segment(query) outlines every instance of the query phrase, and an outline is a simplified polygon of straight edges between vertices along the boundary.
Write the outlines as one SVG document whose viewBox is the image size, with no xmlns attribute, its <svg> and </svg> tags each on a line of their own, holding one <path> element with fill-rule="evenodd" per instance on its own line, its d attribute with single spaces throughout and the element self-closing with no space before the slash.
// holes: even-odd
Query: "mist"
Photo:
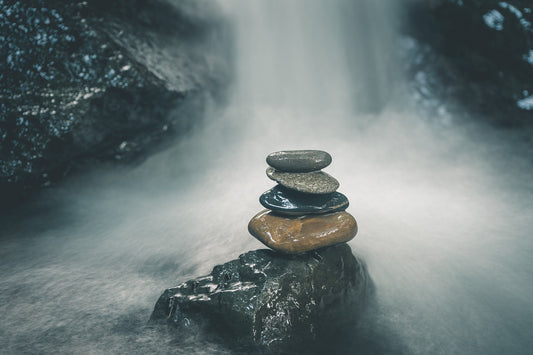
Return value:
<svg viewBox="0 0 533 355">
<path fill-rule="evenodd" d="M 249 219 L 260 210 L 259 195 L 274 185 L 265 175 L 267 153 L 290 149 L 323 149 L 331 154 L 334 162 L 325 170 L 341 182 L 339 190 L 350 199 L 349 212 L 358 220 L 359 234 L 349 243 L 355 254 L 365 262 L 376 287 L 375 305 L 357 327 L 368 343 L 385 345 L 355 348 L 355 339 L 339 340 L 338 352 L 430 354 L 434 353 L 525 354 L 533 345 L 530 335 L 533 324 L 533 270 L 531 233 L 533 209 L 530 149 L 510 133 L 473 123 L 461 125 L 432 120 L 409 104 L 398 59 L 393 57 L 390 48 L 401 40 L 396 32 L 397 5 L 376 1 L 244 1 L 220 0 L 220 11 L 230 19 L 235 38 L 235 77 L 228 104 L 207 106 L 204 123 L 195 127 L 190 133 L 165 150 L 132 167 L 103 166 L 96 171 L 75 176 L 1 218 L 0 263 L 1 352 L 186 353 L 222 353 L 231 351 L 205 341 L 201 334 L 177 347 L 164 334 L 144 328 L 161 290 L 208 272 L 213 266 L 263 246 L 246 232 Z"/>
</svg>

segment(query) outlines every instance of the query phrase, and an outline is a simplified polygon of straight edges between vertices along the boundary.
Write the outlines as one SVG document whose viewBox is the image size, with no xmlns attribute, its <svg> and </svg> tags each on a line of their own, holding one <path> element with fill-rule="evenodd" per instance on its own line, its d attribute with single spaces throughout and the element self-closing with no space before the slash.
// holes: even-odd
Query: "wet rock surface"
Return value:
<svg viewBox="0 0 533 355">
<path fill-rule="evenodd" d="M 320 170 L 331 164 L 332 158 L 330 154 L 324 151 L 316 150 L 288 150 L 286 151 L 281 151 L 272 153 L 267 156 L 266 160 L 269 165 L 277 170 L 287 172 L 307 172 Z"/>
<path fill-rule="evenodd" d="M 222 23 L 206 3 L 180 2 L 176 4 L 161 0 L 108 2 L 100 0 L 62 2 L 54 0 L 0 1 L 0 82 L 0 186 L 1 204 L 13 202 L 32 191 L 53 184 L 71 171 L 89 167 L 92 163 L 105 161 L 128 162 L 136 160 L 164 141 L 187 131 L 202 117 L 203 108 L 209 97 L 221 92 L 227 80 Z"/>
<path fill-rule="evenodd" d="M 323 214 L 345 210 L 349 206 L 349 202 L 346 196 L 338 192 L 330 194 L 306 194 L 287 189 L 280 185 L 278 185 L 267 191 L 260 196 L 260 202 L 264 207 L 273 211 L 278 214 L 289 215 Z"/>
<path fill-rule="evenodd" d="M 316 171 L 304 173 L 291 173 L 279 171 L 269 166 L 266 171 L 267 176 L 272 180 L 276 181 L 283 186 L 289 189 L 304 193 L 313 194 L 329 194 L 334 192 L 339 188 L 339 183 L 333 176 L 321 171 Z"/>
<path fill-rule="evenodd" d="M 284 351 L 305 344 L 308 349 L 313 341 L 322 342 L 324 334 L 334 334 L 336 329 L 345 328 L 344 321 L 354 322 L 363 306 L 368 292 L 372 289 L 370 279 L 363 264 L 354 257 L 349 246 L 345 243 L 301 255 L 289 256 L 269 250 L 256 250 L 240 255 L 238 259 L 214 267 L 210 275 L 188 281 L 174 288 L 167 289 L 158 300 L 150 320 L 151 324 L 168 324 L 178 340 L 187 337 L 188 332 L 195 332 L 204 329 L 232 347 L 245 347 L 249 352 L 252 348 L 272 351 Z M 353 315 L 349 321 L 344 317 L 337 317 L 340 313 Z"/>
<path fill-rule="evenodd" d="M 461 120 L 471 118 L 486 120 L 494 125 L 513 127 L 532 126 L 533 100 L 533 8 L 530 0 L 510 0 L 505 2 L 497 0 L 472 1 L 436 0 L 434 1 L 412 1 L 403 8 L 406 17 L 402 32 L 409 36 L 404 47 L 406 55 L 405 60 L 410 86 L 414 88 L 416 101 L 419 107 L 432 111 L 448 120 Z"/>
<path fill-rule="evenodd" d="M 339 212 L 320 215 L 310 215 L 298 217 L 279 216 L 268 210 L 264 210 L 251 219 L 248 226 L 249 232 L 257 239 L 269 247 L 280 252 L 293 254 L 305 252 L 331 245 L 349 241 L 355 237 L 358 229 L 356 221 L 353 216 L 346 212 Z"/>
</svg>

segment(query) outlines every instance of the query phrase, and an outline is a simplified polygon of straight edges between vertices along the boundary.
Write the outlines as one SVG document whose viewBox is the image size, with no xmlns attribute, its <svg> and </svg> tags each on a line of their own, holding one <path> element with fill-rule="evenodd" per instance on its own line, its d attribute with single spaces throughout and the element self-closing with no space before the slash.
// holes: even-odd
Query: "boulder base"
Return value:
<svg viewBox="0 0 533 355">
<path fill-rule="evenodd" d="M 349 246 L 345 243 L 302 255 L 285 255 L 269 250 L 256 250 L 240 255 L 238 259 L 214 267 L 210 275 L 191 280 L 165 291 L 157 302 L 151 318 L 151 324 L 166 323 L 181 337 L 205 328 L 209 334 L 215 334 L 232 346 L 265 348 L 270 351 L 285 349 L 319 339 L 322 332 L 344 327 L 338 314 L 349 314 L 356 317 L 364 301 L 371 282 L 364 266 L 353 255 Z"/>
</svg>

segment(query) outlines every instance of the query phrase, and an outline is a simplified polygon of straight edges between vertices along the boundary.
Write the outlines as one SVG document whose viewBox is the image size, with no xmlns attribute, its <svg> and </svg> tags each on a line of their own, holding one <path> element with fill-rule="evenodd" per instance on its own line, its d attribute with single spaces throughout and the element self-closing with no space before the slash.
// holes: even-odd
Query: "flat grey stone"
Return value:
<svg viewBox="0 0 533 355">
<path fill-rule="evenodd" d="M 278 171 L 270 166 L 266 171 L 267 176 L 281 185 L 289 189 L 305 193 L 314 194 L 326 194 L 335 192 L 339 186 L 339 182 L 331 176 L 321 171 L 316 171 L 304 173 L 291 173 Z"/>
<path fill-rule="evenodd" d="M 325 168 L 331 163 L 332 159 L 331 155 L 324 151 L 316 150 L 289 150 L 285 151 L 280 151 L 269 154 L 266 159 L 268 165 L 269 165 L 277 170 L 287 172 L 307 172 L 316 171 Z"/>
</svg>

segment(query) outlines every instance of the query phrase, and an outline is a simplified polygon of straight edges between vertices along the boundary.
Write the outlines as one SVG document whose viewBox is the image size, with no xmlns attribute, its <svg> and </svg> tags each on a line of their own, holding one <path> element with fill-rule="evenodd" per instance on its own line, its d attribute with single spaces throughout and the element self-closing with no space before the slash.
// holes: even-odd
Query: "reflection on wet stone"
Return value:
<svg viewBox="0 0 533 355">
<path fill-rule="evenodd" d="M 345 210 L 348 206 L 349 202 L 346 196 L 338 192 L 334 192 L 330 194 L 309 194 L 301 193 L 285 188 L 280 185 L 278 185 L 267 191 L 260 196 L 260 202 L 264 207 L 282 215 L 295 215 L 318 214 L 336 212 Z"/>
<path fill-rule="evenodd" d="M 351 249 L 346 243 L 298 255 L 285 255 L 269 250 L 256 250 L 240 255 L 238 259 L 216 266 L 209 275 L 188 281 L 174 288 L 167 289 L 159 299 L 151 317 L 151 323 L 167 323 L 181 335 L 186 335 L 188 330 L 195 332 L 202 328 L 234 346 L 258 347 L 270 350 L 285 349 L 312 341 L 320 341 L 323 333 L 335 327 L 343 327 L 343 320 L 330 318 L 335 315 L 348 313 L 356 317 L 365 303 L 367 294 L 371 288 L 371 282 L 364 266 L 352 253 Z"/>
<path fill-rule="evenodd" d="M 351 240 L 357 234 L 357 224 L 355 220 L 349 213 L 343 212 L 330 213 L 322 215 L 302 216 L 298 217 L 280 216 L 274 215 L 270 210 L 264 210 L 255 216 L 249 223 L 248 228 L 250 233 L 256 238 L 264 244 L 278 251 L 293 254 L 301 253 Z"/>
</svg>

